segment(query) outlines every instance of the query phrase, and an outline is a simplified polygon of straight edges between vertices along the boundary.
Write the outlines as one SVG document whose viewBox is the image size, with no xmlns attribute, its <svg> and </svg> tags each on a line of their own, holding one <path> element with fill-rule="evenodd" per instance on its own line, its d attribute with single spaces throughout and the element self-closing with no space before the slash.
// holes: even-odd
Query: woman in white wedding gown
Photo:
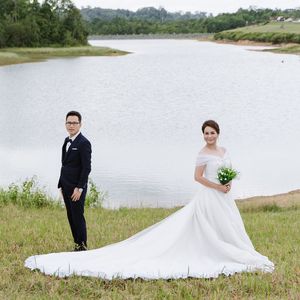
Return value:
<svg viewBox="0 0 300 300">
<path fill-rule="evenodd" d="M 234 200 L 230 194 L 230 185 L 225 186 L 218 183 L 217 176 L 217 171 L 220 166 L 229 164 L 229 157 L 225 149 L 217 146 L 217 140 L 219 133 L 219 125 L 210 119 L 204 123 L 202 129 L 206 145 L 200 152 L 197 159 L 195 173 L 195 178 L 200 184 L 199 190 L 189 204 L 163 220 L 123 241 L 94 250 L 79 252 L 66 252 L 32 256 L 26 259 L 25 266 L 33 270 L 37 269 L 48 275 L 55 275 L 61 277 L 75 275 L 99 277 L 104 279 L 123 278 L 165 279 L 174 278 L 185 278 L 189 277 L 206 278 L 218 277 L 220 274 L 229 275 L 239 272 L 251 272 L 259 270 L 265 272 L 272 272 L 274 268 L 273 263 L 255 250 L 245 230 L 244 225 Z"/>
</svg>

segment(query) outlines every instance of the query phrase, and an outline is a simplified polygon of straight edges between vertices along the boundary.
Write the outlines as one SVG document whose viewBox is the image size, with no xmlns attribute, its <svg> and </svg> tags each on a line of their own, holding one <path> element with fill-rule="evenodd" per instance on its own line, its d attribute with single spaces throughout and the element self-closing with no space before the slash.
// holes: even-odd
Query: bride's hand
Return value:
<svg viewBox="0 0 300 300">
<path fill-rule="evenodd" d="M 230 182 L 224 186 L 228 187 L 227 188 L 227 192 L 229 192 L 231 189 L 231 182 Z"/>
<path fill-rule="evenodd" d="M 230 184 L 222 185 L 220 183 L 218 190 L 224 193 L 228 193 L 230 191 L 231 187 L 231 185 Z"/>
</svg>

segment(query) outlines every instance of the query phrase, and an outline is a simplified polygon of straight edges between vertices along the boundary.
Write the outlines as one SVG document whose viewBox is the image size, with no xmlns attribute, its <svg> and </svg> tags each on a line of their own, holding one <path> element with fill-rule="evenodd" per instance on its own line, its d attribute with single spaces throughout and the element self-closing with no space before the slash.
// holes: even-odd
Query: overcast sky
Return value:
<svg viewBox="0 0 300 300">
<path fill-rule="evenodd" d="M 139 8 L 152 6 L 157 8 L 161 6 L 170 11 L 190 11 L 192 12 L 197 11 L 210 12 L 214 14 L 214 15 L 223 12 L 236 12 L 240 7 L 245 8 L 249 8 L 249 6 L 255 6 L 259 8 L 293 8 L 300 7 L 300 0 L 236 0 L 167 0 L 72 0 L 78 8 L 89 6 L 93 7 L 110 8 L 114 9 L 119 8 L 127 9 L 135 11 Z"/>
</svg>

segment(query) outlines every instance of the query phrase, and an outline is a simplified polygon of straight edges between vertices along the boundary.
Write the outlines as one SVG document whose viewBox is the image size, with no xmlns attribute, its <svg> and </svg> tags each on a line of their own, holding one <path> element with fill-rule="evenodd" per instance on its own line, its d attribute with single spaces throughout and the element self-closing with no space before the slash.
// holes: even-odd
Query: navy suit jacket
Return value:
<svg viewBox="0 0 300 300">
<path fill-rule="evenodd" d="M 72 143 L 69 147 L 67 153 L 66 150 L 67 138 L 66 138 L 62 148 L 62 164 L 60 176 L 58 184 L 58 188 L 68 189 L 73 189 L 76 187 L 86 189 L 88 180 L 88 176 L 91 170 L 91 155 L 92 151 L 90 142 L 80 133 Z"/>
</svg>

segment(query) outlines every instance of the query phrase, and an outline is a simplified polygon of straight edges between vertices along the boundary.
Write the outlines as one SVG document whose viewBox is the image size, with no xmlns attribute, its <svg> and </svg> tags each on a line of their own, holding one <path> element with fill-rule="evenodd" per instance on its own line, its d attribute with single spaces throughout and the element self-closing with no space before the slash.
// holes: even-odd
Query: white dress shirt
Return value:
<svg viewBox="0 0 300 300">
<path fill-rule="evenodd" d="M 70 137 L 68 138 L 72 140 L 73 143 L 76 138 L 80 133 L 80 130 L 77 134 L 72 137 Z M 66 152 L 67 152 L 71 144 L 70 140 L 66 145 Z"/>
</svg>

